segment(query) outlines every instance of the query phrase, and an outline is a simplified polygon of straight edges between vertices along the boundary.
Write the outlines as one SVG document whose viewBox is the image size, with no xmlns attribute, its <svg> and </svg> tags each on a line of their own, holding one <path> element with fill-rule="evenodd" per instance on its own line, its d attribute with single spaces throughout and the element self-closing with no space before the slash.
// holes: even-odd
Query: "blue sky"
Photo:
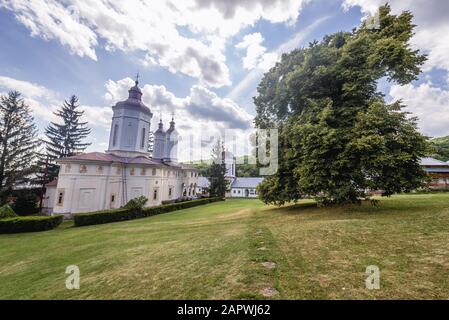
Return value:
<svg viewBox="0 0 449 320">
<path fill-rule="evenodd" d="M 86 119 L 93 130 L 90 150 L 102 151 L 106 148 L 112 105 L 126 96 L 133 77 L 139 72 L 145 100 L 153 112 L 155 124 L 161 115 L 166 122 L 174 111 L 178 126 L 183 133 L 222 130 L 228 128 L 245 130 L 250 127 L 254 111 L 252 100 L 261 77 L 277 60 L 281 53 L 303 45 L 326 34 L 357 27 L 364 16 L 384 2 L 379 0 L 287 0 L 279 1 L 257 0 L 252 1 L 222 0 L 153 1 L 96 0 L 86 1 L 0 0 L 0 94 L 15 89 L 20 90 L 32 107 L 37 122 L 41 130 L 54 118 L 51 113 L 71 94 L 77 94 L 84 109 Z M 417 31 L 412 45 L 430 55 L 419 81 L 404 87 L 382 82 L 379 87 L 390 100 L 404 99 L 409 111 L 420 118 L 420 128 L 426 134 L 432 136 L 449 135 L 449 61 L 446 57 L 449 46 L 449 5 L 438 0 L 424 1 L 392 0 L 391 4 L 395 13 L 409 9 L 416 15 Z"/>
</svg>

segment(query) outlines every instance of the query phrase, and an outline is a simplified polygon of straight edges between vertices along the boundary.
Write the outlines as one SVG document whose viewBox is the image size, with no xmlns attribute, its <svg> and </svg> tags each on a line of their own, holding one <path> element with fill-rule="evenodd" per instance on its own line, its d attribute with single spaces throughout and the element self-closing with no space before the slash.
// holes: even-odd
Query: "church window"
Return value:
<svg viewBox="0 0 449 320">
<path fill-rule="evenodd" d="M 64 196 L 64 191 L 62 190 L 61 189 L 58 193 L 57 205 L 60 206 L 64 205 L 63 204 Z"/>
<path fill-rule="evenodd" d="M 135 173 L 135 168 L 131 168 L 130 173 L 130 175 L 134 175 Z"/>
<path fill-rule="evenodd" d="M 158 196 L 158 190 L 156 187 L 153 192 L 153 200 L 157 200 Z"/>
<path fill-rule="evenodd" d="M 156 174 L 156 170 L 154 167 L 152 170 L 152 175 L 155 176 Z"/>
<path fill-rule="evenodd" d="M 65 167 L 65 172 L 68 173 L 69 173 L 71 169 L 71 165 L 70 164 L 66 164 Z"/>
<path fill-rule="evenodd" d="M 172 196 L 172 187 L 169 187 L 168 195 L 170 199 Z"/>
<path fill-rule="evenodd" d="M 87 166 L 85 165 L 80 165 L 80 167 L 79 172 L 82 173 L 86 173 L 87 171 Z"/>
<path fill-rule="evenodd" d="M 145 143 L 146 129 L 144 128 L 142 128 L 142 132 L 141 143 L 141 148 L 143 149 L 145 147 Z"/>
<path fill-rule="evenodd" d="M 99 165 L 97 169 L 98 171 L 98 173 L 103 173 L 103 166 Z"/>
<path fill-rule="evenodd" d="M 143 168 L 141 170 L 141 175 L 146 175 L 146 170 L 147 169 Z"/>
<path fill-rule="evenodd" d="M 117 140 L 118 131 L 119 127 L 118 124 L 116 124 L 114 125 L 113 136 L 113 146 L 116 146 Z"/>
<path fill-rule="evenodd" d="M 115 202 L 115 194 L 111 194 L 110 202 L 111 204 L 111 208 Z"/>
</svg>

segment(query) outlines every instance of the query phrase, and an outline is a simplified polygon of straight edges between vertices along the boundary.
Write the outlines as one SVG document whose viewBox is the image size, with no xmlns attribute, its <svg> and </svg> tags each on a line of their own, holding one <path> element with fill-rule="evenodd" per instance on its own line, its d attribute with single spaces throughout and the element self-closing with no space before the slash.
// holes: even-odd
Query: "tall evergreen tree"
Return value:
<svg viewBox="0 0 449 320">
<path fill-rule="evenodd" d="M 58 168 L 55 163 L 55 160 L 65 157 L 73 156 L 74 155 L 85 150 L 90 144 L 82 141 L 90 134 L 91 129 L 86 126 L 87 122 L 82 122 L 81 118 L 84 112 L 79 110 L 78 98 L 74 95 L 72 95 L 69 100 L 65 100 L 62 107 L 54 113 L 61 120 L 59 123 L 53 122 L 45 129 L 45 134 L 47 138 L 46 145 L 46 153 L 41 159 L 42 166 L 48 158 L 47 182 L 53 180 L 58 174 Z"/>
<path fill-rule="evenodd" d="M 406 11 L 399 15 L 393 15 L 389 6 L 385 5 L 379 8 L 380 29 L 371 29 L 366 24 L 350 32 L 341 32 L 327 36 L 320 42 L 315 41 L 308 47 L 295 50 L 283 56 L 281 61 L 265 75 L 258 87 L 258 95 L 255 99 L 257 112 L 256 125 L 262 128 L 279 127 L 279 169 L 276 175 L 268 178 L 259 186 L 259 194 L 265 202 L 279 204 L 298 199 L 303 195 L 309 195 L 324 203 L 355 203 L 367 197 L 366 190 L 382 190 L 385 196 L 398 192 L 406 192 L 421 186 L 424 179 L 424 173 L 418 162 L 428 151 L 428 144 L 425 137 L 418 132 L 415 119 L 401 111 L 403 105 L 399 102 L 387 104 L 382 93 L 378 92 L 377 83 L 382 77 L 404 86 L 417 78 L 426 57 L 410 47 L 410 40 L 413 34 L 412 14 Z"/>
<path fill-rule="evenodd" d="M 10 91 L 7 96 L 0 96 L 0 201 L 3 203 L 10 194 L 15 185 L 26 182 L 36 170 L 36 150 L 39 146 L 40 142 L 37 136 L 37 129 L 30 111 L 30 107 L 23 100 L 20 93 L 16 91 Z"/>
<path fill-rule="evenodd" d="M 226 167 L 224 159 L 224 146 L 223 142 L 219 139 L 213 148 L 211 153 L 212 161 L 211 165 L 209 169 L 209 179 L 210 183 L 209 192 L 211 197 L 224 197 L 226 192 L 227 186 L 227 182 L 225 178 L 226 171 Z"/>
</svg>

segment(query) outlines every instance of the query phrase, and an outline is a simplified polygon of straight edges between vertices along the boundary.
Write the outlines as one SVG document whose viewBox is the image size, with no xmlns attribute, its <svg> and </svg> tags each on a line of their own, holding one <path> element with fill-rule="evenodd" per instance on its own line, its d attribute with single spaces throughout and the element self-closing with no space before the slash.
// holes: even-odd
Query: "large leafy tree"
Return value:
<svg viewBox="0 0 449 320">
<path fill-rule="evenodd" d="M 417 51 L 410 48 L 409 41 L 413 34 L 412 14 L 408 12 L 393 16 L 387 4 L 379 8 L 380 29 L 371 29 L 363 25 L 351 32 L 341 32 L 327 36 L 320 42 L 314 42 L 308 47 L 283 55 L 282 60 L 265 75 L 258 87 L 258 95 L 254 99 L 257 112 L 256 125 L 262 128 L 279 127 L 279 169 L 276 175 L 268 178 L 259 186 L 259 193 L 264 202 L 280 204 L 309 195 L 324 203 L 354 203 L 367 196 L 366 191 L 370 189 L 383 190 L 385 196 L 396 192 L 409 191 L 422 185 L 424 174 L 419 165 L 419 158 L 428 153 L 427 139 L 417 131 L 416 120 L 402 111 L 401 101 L 388 105 L 377 88 L 378 80 L 383 79 L 403 85 L 416 79 L 426 58 Z"/>
<path fill-rule="evenodd" d="M 210 183 L 209 190 L 210 196 L 215 197 L 224 197 L 226 192 L 227 186 L 227 182 L 225 178 L 226 172 L 226 166 L 224 160 L 224 146 L 223 142 L 219 139 L 213 147 L 211 154 L 212 160 L 209 170 L 209 179 Z"/>
<path fill-rule="evenodd" d="M 58 173 L 58 167 L 55 163 L 55 160 L 66 157 L 72 156 L 85 150 L 90 144 L 83 141 L 90 134 L 91 129 L 86 126 L 88 122 L 82 122 L 81 118 L 84 113 L 84 111 L 79 110 L 78 98 L 74 95 L 72 95 L 69 100 L 65 100 L 61 108 L 54 113 L 60 120 L 59 122 L 51 122 L 49 126 L 45 129 L 46 143 L 45 153 L 41 156 L 41 166 L 46 167 L 45 180 L 50 181 L 57 177 Z"/>
<path fill-rule="evenodd" d="M 20 93 L 16 91 L 12 91 L 6 96 L 0 96 L 0 200 L 2 204 L 11 193 L 14 187 L 18 184 L 27 182 L 31 174 L 35 172 L 36 168 L 36 150 L 39 146 L 40 142 L 37 136 L 37 129 L 30 111 L 30 107 L 23 100 Z"/>
</svg>

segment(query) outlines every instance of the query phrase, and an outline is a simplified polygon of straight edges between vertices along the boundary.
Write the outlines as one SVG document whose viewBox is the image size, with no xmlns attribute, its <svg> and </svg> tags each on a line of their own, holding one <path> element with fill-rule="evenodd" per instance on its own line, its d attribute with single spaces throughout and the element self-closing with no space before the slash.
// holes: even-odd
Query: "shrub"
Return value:
<svg viewBox="0 0 449 320">
<path fill-rule="evenodd" d="M 54 216 L 35 216 L 17 217 L 5 219 L 0 220 L 0 233 L 13 233 L 30 232 L 34 232 L 50 230 L 55 228 L 61 224 L 63 220 L 63 215 L 58 215 Z"/>
<path fill-rule="evenodd" d="M 0 219 L 10 218 L 17 217 L 17 215 L 11 207 L 7 204 L 6 204 L 0 207 Z"/>
<path fill-rule="evenodd" d="M 18 216 L 25 216 L 32 215 L 37 213 L 39 209 L 37 203 L 38 205 L 38 198 L 34 191 L 30 190 L 21 190 L 17 194 L 14 203 L 12 204 L 12 208 Z"/>
<path fill-rule="evenodd" d="M 75 226 L 83 226 L 108 223 L 135 219 L 147 217 L 169 212 L 188 208 L 213 202 L 225 200 L 221 198 L 207 198 L 203 199 L 170 204 L 140 209 L 124 208 L 109 210 L 98 211 L 89 213 L 80 213 L 74 215 L 74 222 Z"/>
<path fill-rule="evenodd" d="M 137 209 L 139 210 L 143 208 L 144 207 L 148 200 L 145 196 L 139 196 L 141 197 L 131 199 L 131 200 L 127 202 L 123 208 L 128 209 Z"/>
</svg>

